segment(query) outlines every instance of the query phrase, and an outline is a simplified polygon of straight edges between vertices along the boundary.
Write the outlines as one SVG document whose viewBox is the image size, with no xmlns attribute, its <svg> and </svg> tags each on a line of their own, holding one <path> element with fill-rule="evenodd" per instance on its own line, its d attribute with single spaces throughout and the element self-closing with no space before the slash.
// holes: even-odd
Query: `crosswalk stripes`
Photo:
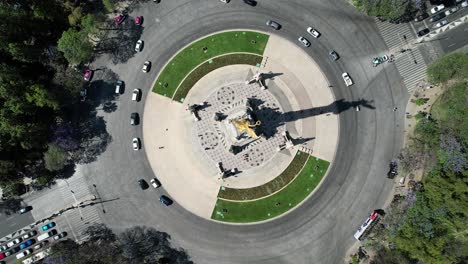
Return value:
<svg viewBox="0 0 468 264">
<path fill-rule="evenodd" d="M 410 93 L 415 90 L 418 82 L 426 78 L 426 70 L 427 66 L 418 47 L 411 44 L 415 42 L 415 36 L 413 33 L 409 24 L 393 24 L 376 20 L 376 24 L 385 42 L 389 49 L 390 53 L 395 55 L 395 64 L 397 69 L 404 81 L 405 86 Z M 399 53 L 403 49 L 408 50 L 404 53 Z"/>
</svg>

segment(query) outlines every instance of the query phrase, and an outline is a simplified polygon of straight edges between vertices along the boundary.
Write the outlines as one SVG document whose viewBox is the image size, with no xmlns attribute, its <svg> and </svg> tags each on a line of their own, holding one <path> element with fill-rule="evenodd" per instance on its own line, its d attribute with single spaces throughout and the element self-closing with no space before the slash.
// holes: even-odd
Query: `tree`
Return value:
<svg viewBox="0 0 468 264">
<path fill-rule="evenodd" d="M 68 21 L 70 25 L 75 26 L 79 24 L 82 17 L 83 16 L 81 7 L 77 6 L 79 7 L 74 8 L 71 13 L 68 17 Z"/>
<path fill-rule="evenodd" d="M 102 2 L 104 6 L 108 12 L 113 12 L 115 1 L 116 0 L 102 0 Z"/>
<path fill-rule="evenodd" d="M 437 146 L 439 142 L 440 129 L 436 121 L 432 119 L 423 118 L 416 125 L 414 132 L 414 137 L 412 138 L 414 142 L 421 145 L 422 146 L 426 146 L 431 148 Z"/>
<path fill-rule="evenodd" d="M 64 32 L 58 42 L 58 49 L 63 52 L 64 56 L 68 62 L 75 65 L 84 62 L 88 61 L 91 57 L 93 52 L 93 48 L 89 41 L 87 36 L 85 32 L 79 32 L 71 28 Z"/>
<path fill-rule="evenodd" d="M 45 166 L 48 170 L 53 171 L 61 170 L 67 163 L 68 155 L 65 150 L 54 144 L 49 144 L 48 150 L 44 153 L 44 156 Z"/>
<path fill-rule="evenodd" d="M 438 154 L 439 161 L 442 165 L 444 170 L 453 172 L 458 173 L 468 170 L 468 162 L 467 153 L 464 152 L 461 144 L 454 135 L 453 132 L 450 131 L 445 133 L 441 134 L 440 139 L 440 148 Z"/>
<path fill-rule="evenodd" d="M 382 19 L 389 20 L 392 22 L 403 21 L 407 21 L 411 19 L 412 15 L 415 11 L 415 5 L 413 1 L 403 0 L 353 0 L 353 4 L 360 10 L 364 12 L 368 15 L 378 17 Z"/>
<path fill-rule="evenodd" d="M 55 100 L 53 99 L 53 95 L 48 91 L 47 91 L 43 85 L 39 84 L 33 84 L 26 89 L 25 96 L 27 102 L 32 103 L 37 106 L 40 107 L 48 107 L 54 110 L 58 110 L 59 106 L 59 103 Z"/>
<path fill-rule="evenodd" d="M 437 59 L 428 66 L 427 71 L 429 82 L 436 84 L 440 83 L 445 82 L 452 79 L 458 79 L 462 80 L 468 78 L 468 54 L 461 52 L 452 52 L 454 53 L 449 53 Z"/>
</svg>

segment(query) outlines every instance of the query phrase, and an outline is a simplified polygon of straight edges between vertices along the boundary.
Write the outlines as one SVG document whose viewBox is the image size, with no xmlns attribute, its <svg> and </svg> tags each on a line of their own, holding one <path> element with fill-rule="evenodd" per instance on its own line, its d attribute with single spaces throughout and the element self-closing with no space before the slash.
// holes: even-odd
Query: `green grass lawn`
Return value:
<svg viewBox="0 0 468 264">
<path fill-rule="evenodd" d="M 237 189 L 225 187 L 221 187 L 218 196 L 220 198 L 231 200 L 237 200 L 242 201 L 258 199 L 271 194 L 279 190 L 293 180 L 295 176 L 299 173 L 304 166 L 308 159 L 309 155 L 306 153 L 299 151 L 296 154 L 296 155 L 287 168 L 278 176 L 272 180 L 260 186 L 254 187 L 253 188 Z"/>
<path fill-rule="evenodd" d="M 284 213 L 297 205 L 307 197 L 314 189 L 318 185 L 325 174 L 329 166 L 329 162 L 310 156 L 306 164 L 297 177 L 282 190 L 272 195 L 259 200 L 242 202 L 229 201 L 218 199 L 212 214 L 212 219 L 228 222 L 243 223 L 255 222 L 264 220 L 275 217 Z"/>
<path fill-rule="evenodd" d="M 153 88 L 153 92 L 172 98 L 177 88 L 185 76 L 198 65 L 213 57 L 232 52 L 241 52 L 252 53 L 262 55 L 266 46 L 268 39 L 268 35 L 256 32 L 244 31 L 234 31 L 232 32 L 225 32 L 204 38 L 190 45 L 176 55 L 165 67 L 158 78 Z"/>
<path fill-rule="evenodd" d="M 183 81 L 182 83 L 176 91 L 173 100 L 183 102 L 188 93 L 195 83 L 210 72 L 227 65 L 243 64 L 255 66 L 261 63 L 263 57 L 258 55 L 250 54 L 229 54 L 223 56 L 217 57 L 204 63 L 191 72 Z"/>
</svg>

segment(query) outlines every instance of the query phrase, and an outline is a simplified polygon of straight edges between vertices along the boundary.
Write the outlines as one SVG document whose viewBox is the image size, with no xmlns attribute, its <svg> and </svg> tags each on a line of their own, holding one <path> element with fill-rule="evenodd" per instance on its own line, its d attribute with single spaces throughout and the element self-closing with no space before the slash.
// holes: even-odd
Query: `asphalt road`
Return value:
<svg viewBox="0 0 468 264">
<path fill-rule="evenodd" d="M 225 4 L 215 0 L 164 0 L 159 4 L 148 2 L 135 9 L 131 16 L 143 15 L 145 19 L 142 38 L 145 42 L 145 48 L 125 63 L 113 65 L 105 55 L 92 64 L 94 68 L 108 67 L 126 82 L 126 91 L 117 101 L 117 110 L 109 114 L 100 112 L 106 121 L 106 126 L 113 140 L 96 162 L 84 166 L 82 170 L 91 186 L 95 184 L 101 198 L 105 200 L 120 199 L 102 204 L 101 217 L 106 224 L 117 231 L 136 225 L 152 226 L 169 234 L 174 244 L 186 250 L 196 263 L 340 263 L 345 256 L 345 252 L 355 241 L 352 234 L 373 209 L 381 208 L 388 197 L 393 182 L 386 178 L 389 161 L 396 156 L 402 143 L 404 111 L 408 96 L 400 76 L 392 63 L 373 68 L 370 62 L 373 55 L 381 53 L 387 49 L 372 19 L 359 14 L 356 10 L 343 1 L 297 0 L 278 1 L 258 0 L 257 7 L 251 7 L 238 0 Z M 375 109 L 361 107 L 360 113 L 350 109 L 340 113 L 340 140 L 335 160 L 330 170 L 330 174 L 317 192 L 297 209 L 279 219 L 261 224 L 240 226 L 216 223 L 199 218 L 175 204 L 169 207 L 162 206 L 157 199 L 164 189 L 141 191 L 136 181 L 142 177 L 148 181 L 155 176 L 147 161 L 144 150 L 135 153 L 131 147 L 131 137 L 142 136 L 141 126 L 130 127 L 130 112 L 143 113 L 144 99 L 151 88 L 157 73 L 168 59 L 178 50 L 190 42 L 207 34 L 226 29 L 252 29 L 277 34 L 295 43 L 299 35 L 306 35 L 307 26 L 315 26 L 323 35 L 305 51 L 318 63 L 329 80 L 337 100 L 356 101 L 360 99 L 369 100 Z M 131 101 L 132 88 L 142 88 L 143 100 L 139 104 Z M 272 19 L 284 25 L 280 32 L 264 26 L 267 19 Z M 345 70 L 350 74 L 356 84 L 349 88 L 344 85 L 341 75 Z M 154 66 L 149 74 L 141 73 L 141 66 L 145 60 L 151 60 Z M 327 54 L 330 49 L 336 50 L 342 56 L 338 62 L 332 62 Z M 396 106 L 398 111 L 391 110 Z"/>
<path fill-rule="evenodd" d="M 445 54 L 446 53 L 451 52 L 461 48 L 467 45 L 468 45 L 468 27 L 461 25 L 457 27 L 437 36 L 437 38 L 441 47 Z"/>
</svg>

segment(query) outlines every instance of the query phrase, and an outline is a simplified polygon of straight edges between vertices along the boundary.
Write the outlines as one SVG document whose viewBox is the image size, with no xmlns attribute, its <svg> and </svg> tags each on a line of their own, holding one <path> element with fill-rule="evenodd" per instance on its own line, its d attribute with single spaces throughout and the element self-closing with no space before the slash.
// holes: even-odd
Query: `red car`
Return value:
<svg viewBox="0 0 468 264">
<path fill-rule="evenodd" d="M 4 253 L 0 253 L 0 259 L 4 259 L 6 257 Z"/>
<path fill-rule="evenodd" d="M 124 15 L 118 15 L 118 16 L 114 18 L 114 21 L 115 25 L 119 25 L 120 24 L 125 20 L 126 16 Z"/>
<path fill-rule="evenodd" d="M 137 25 L 141 25 L 143 21 L 143 17 L 141 16 L 139 16 L 135 18 L 135 24 Z"/>
<path fill-rule="evenodd" d="M 89 69 L 85 71 L 84 76 L 84 80 L 86 81 L 90 81 L 93 75 L 93 71 Z"/>
</svg>

